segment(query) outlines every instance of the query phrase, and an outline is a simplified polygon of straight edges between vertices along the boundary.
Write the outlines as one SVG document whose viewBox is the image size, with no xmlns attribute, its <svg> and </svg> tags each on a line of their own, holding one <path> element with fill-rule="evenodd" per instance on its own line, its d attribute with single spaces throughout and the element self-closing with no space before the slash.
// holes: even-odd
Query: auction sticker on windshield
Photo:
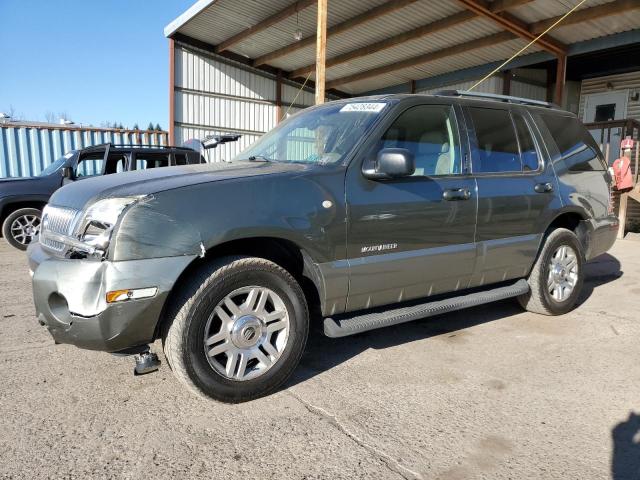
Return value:
<svg viewBox="0 0 640 480">
<path fill-rule="evenodd" d="M 351 103 L 343 106 L 340 110 L 340 112 L 372 112 L 377 113 L 381 111 L 387 104 L 378 102 L 374 103 L 367 103 L 359 102 L 357 103 Z"/>
</svg>

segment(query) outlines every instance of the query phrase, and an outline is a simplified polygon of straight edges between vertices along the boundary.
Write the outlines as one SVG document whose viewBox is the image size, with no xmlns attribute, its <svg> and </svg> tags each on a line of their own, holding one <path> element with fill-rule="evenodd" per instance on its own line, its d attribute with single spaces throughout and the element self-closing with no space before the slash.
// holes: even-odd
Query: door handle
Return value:
<svg viewBox="0 0 640 480">
<path fill-rule="evenodd" d="M 468 188 L 460 188 L 458 189 L 448 189 L 444 191 L 442 196 L 444 200 L 448 201 L 467 200 L 472 196 Z"/>
<path fill-rule="evenodd" d="M 547 183 L 539 183 L 535 185 L 534 189 L 536 193 L 548 193 L 553 191 L 553 185 L 549 182 L 545 182 Z"/>
</svg>

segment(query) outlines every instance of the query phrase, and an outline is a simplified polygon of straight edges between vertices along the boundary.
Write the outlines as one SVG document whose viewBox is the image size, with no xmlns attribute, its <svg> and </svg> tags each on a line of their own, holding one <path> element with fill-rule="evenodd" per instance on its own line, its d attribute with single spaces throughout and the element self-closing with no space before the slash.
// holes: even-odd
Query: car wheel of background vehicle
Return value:
<svg viewBox="0 0 640 480">
<path fill-rule="evenodd" d="M 34 208 L 22 208 L 11 213 L 4 221 L 2 227 L 2 232 L 5 239 L 12 246 L 21 250 L 26 250 L 31 241 L 38 235 L 40 229 L 41 215 L 41 211 Z"/>
<path fill-rule="evenodd" d="M 178 379 L 196 393 L 226 402 L 242 402 L 271 393 L 286 381 L 298 364 L 305 346 L 309 327 L 309 315 L 306 301 L 300 286 L 288 272 L 271 261 L 253 257 L 227 257 L 202 268 L 188 279 L 170 305 L 167 318 L 169 322 L 163 331 L 163 348 L 169 364 Z"/>
<path fill-rule="evenodd" d="M 537 313 L 549 315 L 558 315 L 566 313 L 574 307 L 581 291 L 584 280 L 584 256 L 580 242 L 573 232 L 562 227 L 551 232 L 547 237 L 528 279 L 530 287 L 530 292 L 517 298 L 526 310 Z"/>
</svg>

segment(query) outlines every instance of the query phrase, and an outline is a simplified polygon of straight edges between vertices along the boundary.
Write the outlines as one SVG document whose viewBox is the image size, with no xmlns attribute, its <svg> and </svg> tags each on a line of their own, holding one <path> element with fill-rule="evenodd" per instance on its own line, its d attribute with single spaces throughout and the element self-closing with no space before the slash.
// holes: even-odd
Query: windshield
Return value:
<svg viewBox="0 0 640 480">
<path fill-rule="evenodd" d="M 281 123 L 280 125 L 263 136 L 256 142 L 237 156 L 235 160 L 256 160 L 282 162 L 294 162 L 316 164 L 340 163 L 379 116 L 387 104 L 386 102 L 354 102 L 349 103 L 330 104 L 302 112 Z"/>
<path fill-rule="evenodd" d="M 67 159 L 69 159 L 73 154 L 73 152 L 69 152 L 63 156 L 56 159 L 53 163 L 49 165 L 37 175 L 41 177 L 47 176 L 53 173 L 63 166 Z"/>
</svg>

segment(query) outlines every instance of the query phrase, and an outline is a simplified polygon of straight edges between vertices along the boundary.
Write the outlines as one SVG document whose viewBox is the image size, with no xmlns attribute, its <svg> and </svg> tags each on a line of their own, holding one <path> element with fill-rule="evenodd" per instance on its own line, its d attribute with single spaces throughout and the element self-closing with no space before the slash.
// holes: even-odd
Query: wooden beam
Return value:
<svg viewBox="0 0 640 480">
<path fill-rule="evenodd" d="M 559 24 L 558 28 L 564 26 L 571 25 L 629 11 L 640 8 L 640 0 L 616 0 L 609 3 L 575 11 Z M 529 28 L 532 33 L 537 35 L 541 33 L 556 22 L 562 15 L 543 20 L 530 24 Z"/>
<path fill-rule="evenodd" d="M 316 74 L 315 79 L 316 83 L 315 90 L 315 105 L 322 104 L 325 102 L 325 73 L 326 51 L 327 25 L 327 4 L 328 0 L 317 0 L 317 21 L 316 44 Z"/>
<path fill-rule="evenodd" d="M 534 40 L 538 36 L 530 31 L 530 26 L 525 23 L 516 17 L 506 12 L 493 12 L 490 7 L 490 3 L 485 0 L 457 0 L 468 9 L 479 15 L 481 15 L 492 20 L 506 30 L 528 41 Z M 566 55 L 567 50 L 567 46 L 553 38 L 546 35 L 537 40 L 537 44 L 544 49 L 556 55 Z"/>
<path fill-rule="evenodd" d="M 327 67 L 331 67 L 340 64 L 390 48 L 398 45 L 427 35 L 433 33 L 447 29 L 477 17 L 473 12 L 464 11 L 433 22 L 375 43 L 351 51 L 327 60 Z M 289 78 L 294 78 L 303 77 L 315 68 L 315 64 L 311 64 L 292 71 Z"/>
<path fill-rule="evenodd" d="M 282 74 L 281 70 L 278 70 L 276 78 L 276 125 L 279 124 L 282 119 Z"/>
<path fill-rule="evenodd" d="M 280 22 L 302 10 L 307 8 L 315 4 L 317 0 L 299 0 L 293 4 L 279 11 L 255 25 L 249 27 L 235 35 L 225 40 L 216 46 L 216 53 L 222 52 L 253 35 L 262 31 L 270 27 L 275 24 Z"/>
<path fill-rule="evenodd" d="M 406 59 L 393 63 L 333 80 L 327 83 L 327 88 L 333 88 L 337 86 L 358 81 L 377 76 L 383 75 L 392 71 L 424 64 L 450 56 L 455 55 L 477 49 L 483 48 L 508 41 L 517 37 L 509 32 L 501 32 L 496 34 L 490 35 L 485 37 L 424 54 Z"/>
<path fill-rule="evenodd" d="M 175 100 L 175 43 L 173 38 L 169 38 L 169 117 L 168 134 L 167 145 L 175 145 Z"/>
<path fill-rule="evenodd" d="M 554 100 L 557 105 L 562 106 L 563 95 L 566 75 L 567 57 L 566 55 L 562 55 L 557 57 L 557 67 L 556 76 L 555 95 Z"/>
<path fill-rule="evenodd" d="M 385 3 L 331 27 L 327 29 L 327 38 L 350 30 L 362 24 L 373 20 L 402 8 L 415 2 L 418 0 L 392 0 Z M 264 64 L 298 50 L 314 44 L 316 40 L 315 34 L 301 40 L 256 58 L 253 63 L 256 66 Z"/>
</svg>

